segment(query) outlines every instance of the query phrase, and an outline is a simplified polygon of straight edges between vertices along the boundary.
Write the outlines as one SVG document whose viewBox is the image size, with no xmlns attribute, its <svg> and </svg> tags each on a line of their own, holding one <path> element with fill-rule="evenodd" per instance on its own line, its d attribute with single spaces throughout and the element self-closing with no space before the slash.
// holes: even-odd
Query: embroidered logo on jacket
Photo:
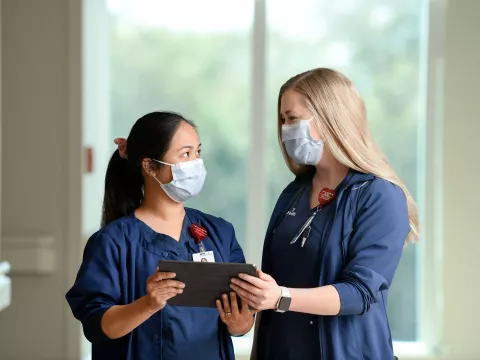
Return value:
<svg viewBox="0 0 480 360">
<path fill-rule="evenodd" d="M 289 210 L 287 213 L 287 215 L 292 216 L 296 216 L 296 211 L 295 213 L 296 208 L 292 208 L 292 210 Z"/>
</svg>

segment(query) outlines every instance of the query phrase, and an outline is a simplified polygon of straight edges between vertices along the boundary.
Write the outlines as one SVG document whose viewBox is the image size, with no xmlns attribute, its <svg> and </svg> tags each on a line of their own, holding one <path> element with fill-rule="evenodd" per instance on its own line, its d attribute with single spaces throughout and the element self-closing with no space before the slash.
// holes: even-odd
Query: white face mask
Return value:
<svg viewBox="0 0 480 360">
<path fill-rule="evenodd" d="M 291 125 L 282 125 L 282 141 L 285 145 L 286 150 L 291 159 L 298 165 L 311 165 L 315 166 L 319 163 L 323 153 L 324 144 L 323 141 L 317 141 L 311 138 L 309 124 L 311 120 L 301 120 Z"/>
<path fill-rule="evenodd" d="M 169 184 L 162 184 L 155 176 L 155 179 L 160 185 L 167 195 L 173 200 L 180 203 L 188 200 L 199 194 L 204 184 L 207 173 L 202 159 L 200 158 L 186 162 L 182 162 L 174 164 L 169 164 L 158 160 L 152 159 L 154 161 L 171 167 L 173 179 Z"/>
</svg>

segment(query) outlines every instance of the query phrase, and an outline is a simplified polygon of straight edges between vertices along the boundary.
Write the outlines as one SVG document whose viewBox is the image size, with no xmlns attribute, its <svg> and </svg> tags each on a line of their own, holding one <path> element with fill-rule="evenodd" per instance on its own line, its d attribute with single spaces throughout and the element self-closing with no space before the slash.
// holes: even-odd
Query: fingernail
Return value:
<svg viewBox="0 0 480 360">
<path fill-rule="evenodd" d="M 245 275 L 243 274 L 239 274 L 239 278 L 244 279 L 245 277 Z"/>
<path fill-rule="evenodd" d="M 231 292 L 230 295 L 232 296 L 236 296 L 235 292 Z"/>
<path fill-rule="evenodd" d="M 236 279 L 232 279 L 231 282 L 235 284 L 239 281 Z"/>
</svg>

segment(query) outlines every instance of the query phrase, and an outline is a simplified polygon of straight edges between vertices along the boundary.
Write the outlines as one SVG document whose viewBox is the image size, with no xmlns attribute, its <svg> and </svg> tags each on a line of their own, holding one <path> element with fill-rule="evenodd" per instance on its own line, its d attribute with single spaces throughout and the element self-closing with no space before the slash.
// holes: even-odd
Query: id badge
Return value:
<svg viewBox="0 0 480 360">
<path fill-rule="evenodd" d="M 196 262 L 204 262 L 215 263 L 215 260 L 213 251 L 205 251 L 207 252 L 202 252 L 193 254 L 193 261 Z"/>
</svg>

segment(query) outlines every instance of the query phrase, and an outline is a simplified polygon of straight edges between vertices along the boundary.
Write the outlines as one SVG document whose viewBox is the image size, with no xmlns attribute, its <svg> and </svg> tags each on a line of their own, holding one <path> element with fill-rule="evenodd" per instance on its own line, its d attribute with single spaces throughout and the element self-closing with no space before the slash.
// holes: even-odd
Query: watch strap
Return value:
<svg viewBox="0 0 480 360">
<path fill-rule="evenodd" d="M 275 312 L 279 312 L 283 313 L 287 311 L 289 309 L 285 310 L 279 309 L 279 306 L 283 298 L 287 298 L 291 299 L 291 297 L 290 290 L 286 287 L 280 287 L 281 290 L 281 294 L 278 300 Z"/>
</svg>

